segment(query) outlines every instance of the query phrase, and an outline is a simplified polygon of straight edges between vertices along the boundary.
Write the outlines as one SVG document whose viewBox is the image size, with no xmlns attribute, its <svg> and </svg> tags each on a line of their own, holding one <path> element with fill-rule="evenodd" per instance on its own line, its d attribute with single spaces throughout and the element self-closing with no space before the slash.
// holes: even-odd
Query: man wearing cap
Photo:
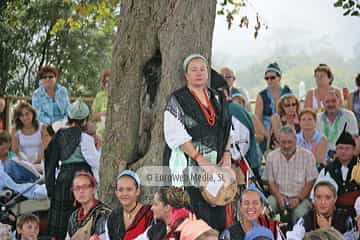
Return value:
<svg viewBox="0 0 360 240">
<path fill-rule="evenodd" d="M 351 216 L 345 211 L 341 209 L 337 209 L 335 205 L 337 198 L 337 192 L 338 186 L 336 182 L 328 174 L 324 175 L 320 175 L 317 180 L 312 191 L 313 208 L 308 213 L 298 220 L 292 231 L 287 232 L 287 239 L 291 240 L 304 239 L 305 233 L 319 229 L 327 229 L 331 227 L 335 228 L 337 230 L 344 235 L 344 239 L 353 239 L 352 237 L 353 233 L 351 232 L 352 220 Z"/>
<path fill-rule="evenodd" d="M 360 187 L 358 183 L 352 178 L 352 173 L 353 169 L 357 162 L 357 158 L 354 154 L 355 148 L 355 142 L 352 135 L 344 130 L 336 142 L 336 156 L 335 160 L 328 165 L 319 175 L 323 175 L 329 171 L 331 177 L 335 180 L 339 188 L 337 192 L 338 194 L 337 207 L 346 209 L 354 216 L 353 208 L 355 201 L 356 197 L 360 195 Z"/>
<path fill-rule="evenodd" d="M 326 94 L 323 102 L 324 104 L 325 111 L 319 114 L 317 118 L 316 129 L 323 134 L 327 138 L 329 151 L 328 152 L 328 158 L 333 159 L 336 148 L 335 144 L 341 133 L 344 128 L 345 128 L 347 132 L 351 134 L 351 136 L 356 137 L 359 131 L 356 118 L 353 112 L 341 107 L 341 98 L 333 88 Z"/>
<path fill-rule="evenodd" d="M 100 153 L 96 148 L 94 138 L 85 133 L 87 121 L 89 114 L 89 108 L 83 101 L 77 100 L 68 108 L 67 115 L 68 117 L 67 128 L 62 128 L 54 135 L 45 152 L 45 180 L 49 198 L 51 199 L 49 214 L 49 235 L 58 239 L 64 239 L 66 234 L 69 217 L 74 210 L 73 204 L 74 200 L 73 194 L 70 190 L 74 176 L 77 171 L 84 170 L 92 173 L 95 177 L 97 182 L 99 182 L 99 173 Z M 56 170 L 58 170 L 58 174 L 56 178 Z"/>
<path fill-rule="evenodd" d="M 318 175 L 313 154 L 309 151 L 301 147 L 296 147 L 296 133 L 293 127 L 286 125 L 280 128 L 280 137 L 279 139 L 280 147 L 274 150 L 268 154 L 263 179 L 268 181 L 270 191 L 272 195 L 268 199 L 270 205 L 275 213 L 280 212 L 280 210 L 290 210 L 291 222 L 293 225 L 299 217 L 301 217 L 310 210 L 311 204 L 308 198 L 309 194 Z"/>
</svg>

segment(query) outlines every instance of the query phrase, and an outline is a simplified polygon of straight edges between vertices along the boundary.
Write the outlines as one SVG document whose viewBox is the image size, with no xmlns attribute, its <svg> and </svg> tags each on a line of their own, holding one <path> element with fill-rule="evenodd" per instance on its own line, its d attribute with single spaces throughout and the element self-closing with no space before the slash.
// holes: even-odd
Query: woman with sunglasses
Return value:
<svg viewBox="0 0 360 240">
<path fill-rule="evenodd" d="M 297 133 L 300 131 L 299 116 L 300 104 L 297 98 L 293 94 L 289 93 L 281 96 L 277 104 L 277 112 L 271 118 L 271 139 L 270 148 L 277 148 L 278 142 L 280 132 L 280 128 L 285 125 L 293 126 Z"/>
<path fill-rule="evenodd" d="M 344 104 L 342 91 L 338 88 L 332 86 L 332 81 L 333 83 L 334 78 L 333 74 L 330 68 L 327 64 L 320 64 L 315 68 L 314 72 L 314 76 L 316 81 L 316 88 L 311 89 L 307 92 L 304 105 L 304 108 L 310 108 L 316 113 L 324 111 L 324 107 L 323 102 L 325 97 L 327 93 L 331 89 L 335 89 L 336 92 L 338 96 L 341 96 L 341 105 L 343 105 L 343 102 Z"/>
<path fill-rule="evenodd" d="M 74 195 L 76 203 L 81 207 L 74 211 L 71 216 L 68 224 L 66 240 L 101 240 L 105 239 L 105 231 L 106 221 L 108 217 L 111 212 L 110 208 L 100 201 L 96 199 L 95 195 L 96 193 L 96 182 L 95 177 L 88 172 L 84 171 L 80 171 L 75 173 L 72 185 L 72 191 Z"/>
<path fill-rule="evenodd" d="M 292 92 L 291 91 L 288 86 L 281 86 L 281 80 L 282 72 L 278 64 L 276 62 L 268 65 L 265 71 L 265 75 L 264 79 L 266 79 L 267 87 L 258 94 L 256 100 L 255 113 L 262 122 L 265 129 L 270 130 L 271 122 L 271 117 L 276 111 L 276 104 L 282 95 Z M 264 140 L 260 145 L 263 152 L 266 150 L 266 141 Z"/>
<path fill-rule="evenodd" d="M 151 224 L 153 220 L 153 213 L 150 208 L 152 206 L 143 204 L 139 201 L 140 195 L 140 178 L 137 173 L 136 173 L 131 170 L 123 170 L 118 176 L 116 180 L 116 187 L 115 194 L 121 206 L 115 209 L 111 212 L 106 225 L 106 240 L 131 240 L 135 239 L 145 232 L 146 230 Z"/>
<path fill-rule="evenodd" d="M 50 124 L 56 121 L 63 120 L 66 118 L 67 108 L 69 107 L 70 103 L 68 92 L 66 88 L 57 83 L 58 75 L 58 70 L 54 66 L 50 65 L 42 66 L 39 72 L 39 76 L 41 81 L 39 88 L 34 91 L 32 95 L 32 105 L 36 111 L 38 116 L 38 122 L 45 124 Z"/>
</svg>

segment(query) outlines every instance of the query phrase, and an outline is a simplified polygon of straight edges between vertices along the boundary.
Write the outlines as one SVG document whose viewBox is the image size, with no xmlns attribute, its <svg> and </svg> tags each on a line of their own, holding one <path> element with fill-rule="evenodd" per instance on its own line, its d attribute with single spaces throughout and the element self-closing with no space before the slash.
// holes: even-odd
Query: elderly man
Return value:
<svg viewBox="0 0 360 240">
<path fill-rule="evenodd" d="M 353 239 L 353 234 L 351 230 L 352 223 L 352 219 L 348 212 L 341 209 L 337 209 L 335 205 L 337 198 L 337 193 L 338 185 L 328 174 L 319 176 L 314 185 L 313 194 L 313 209 L 301 218 L 297 222 L 292 231 L 287 232 L 287 239 L 290 240 L 304 239 L 305 233 L 319 229 L 327 229 L 331 227 L 335 228 L 337 230 L 344 235 L 344 239 Z"/>
<path fill-rule="evenodd" d="M 336 156 L 335 160 L 328 165 L 319 175 L 323 175 L 329 171 L 331 177 L 335 180 L 339 188 L 337 193 L 338 193 L 337 207 L 340 208 L 347 209 L 352 215 L 356 215 L 353 208 L 355 201 L 356 197 L 360 195 L 360 190 L 359 179 L 353 179 L 352 174 L 354 168 L 357 163 L 357 158 L 354 154 L 355 148 L 355 142 L 351 134 L 345 131 L 343 131 L 339 138 L 336 142 Z"/>
<path fill-rule="evenodd" d="M 291 126 L 285 125 L 280 130 L 280 148 L 278 148 L 268 154 L 267 161 L 263 178 L 264 180 L 268 181 L 270 191 L 272 195 L 268 198 L 270 206 L 272 207 L 275 212 L 280 212 L 280 210 L 290 210 L 291 214 L 291 223 L 294 224 L 299 217 L 301 217 L 308 212 L 311 207 L 311 203 L 308 199 L 309 194 L 318 175 L 313 154 L 304 148 L 296 146 L 296 132 Z"/>
<path fill-rule="evenodd" d="M 229 67 L 224 67 L 220 69 L 220 73 L 223 78 L 225 79 L 230 91 L 230 95 L 231 97 L 232 91 L 236 78 L 233 70 Z"/>
<path fill-rule="evenodd" d="M 316 126 L 317 130 L 323 134 L 327 138 L 329 150 L 328 153 L 328 158 L 333 159 L 336 148 L 335 143 L 346 125 L 346 131 L 350 133 L 353 136 L 357 136 L 359 132 L 356 118 L 353 112 L 341 107 L 340 98 L 335 90 L 329 90 L 324 99 L 324 105 L 325 111 L 319 114 Z"/>
</svg>

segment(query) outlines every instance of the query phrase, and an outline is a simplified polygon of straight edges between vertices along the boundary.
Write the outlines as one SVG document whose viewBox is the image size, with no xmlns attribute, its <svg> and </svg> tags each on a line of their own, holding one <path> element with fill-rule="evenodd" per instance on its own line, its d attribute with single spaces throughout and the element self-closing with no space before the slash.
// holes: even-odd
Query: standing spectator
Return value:
<svg viewBox="0 0 360 240">
<path fill-rule="evenodd" d="M 42 128 L 37 119 L 37 115 L 35 111 L 31 106 L 31 105 L 25 102 L 22 102 L 17 105 L 14 112 L 14 116 L 15 128 L 13 128 L 11 132 L 12 136 L 12 145 L 11 147 L 12 151 L 18 155 L 20 159 L 28 161 L 32 164 L 38 161 L 38 159 L 41 147 L 41 128 Z"/>
<path fill-rule="evenodd" d="M 38 119 L 40 123 L 49 124 L 59 120 L 64 120 L 66 117 L 67 110 L 70 104 L 68 93 L 67 89 L 59 84 L 57 82 L 59 76 L 58 71 L 54 66 L 50 65 L 42 66 L 39 72 L 39 78 L 41 79 L 41 83 L 39 88 L 35 90 L 32 96 L 32 104 L 36 111 L 38 115 Z"/>
<path fill-rule="evenodd" d="M 316 82 L 317 87 L 309 90 L 306 95 L 304 106 L 304 108 L 311 108 L 315 112 L 320 112 L 324 111 L 324 103 L 325 97 L 329 90 L 334 90 L 339 97 L 340 104 L 342 105 L 344 101 L 343 100 L 342 91 L 337 88 L 332 86 L 332 81 L 333 83 L 334 78 L 333 74 L 330 68 L 327 64 L 319 64 L 314 71 L 314 75 Z"/>
<path fill-rule="evenodd" d="M 319 114 L 317 120 L 316 128 L 320 132 L 327 138 L 328 144 L 328 159 L 333 159 L 334 155 L 336 149 L 335 144 L 337 140 L 341 134 L 344 128 L 348 132 L 355 138 L 358 134 L 358 125 L 354 113 L 342 107 L 340 103 L 341 96 L 337 92 L 337 91 L 333 89 L 328 91 L 324 97 L 324 103 L 325 111 Z"/>
<path fill-rule="evenodd" d="M 96 148 L 94 138 L 85 133 L 87 121 L 89 114 L 89 109 L 84 102 L 77 100 L 68 108 L 68 128 L 59 129 L 50 142 L 45 152 L 45 179 L 48 195 L 51 200 L 49 214 L 49 232 L 50 236 L 60 239 L 64 239 L 67 229 L 68 221 L 71 214 L 75 209 L 73 205 L 74 199 L 72 192 L 70 190 L 74 176 L 77 171 L 84 170 L 91 172 L 99 183 L 99 172 L 100 153 Z M 56 178 L 56 172 L 57 168 L 59 171 Z"/>
<path fill-rule="evenodd" d="M 263 125 L 269 132 L 271 124 L 271 117 L 276 111 L 276 104 L 282 95 L 292 92 L 286 85 L 281 87 L 281 80 L 282 72 L 278 64 L 276 62 L 268 65 L 265 71 L 265 75 L 264 79 L 266 79 L 267 87 L 258 94 L 256 100 L 255 113 L 262 122 Z M 260 146 L 263 153 L 266 149 L 266 140 L 263 140 Z"/>
<path fill-rule="evenodd" d="M 313 154 L 304 148 L 298 148 L 296 145 L 296 134 L 294 129 L 290 126 L 286 125 L 281 128 L 279 141 L 280 147 L 274 150 L 268 154 L 264 175 L 264 180 L 268 180 L 269 187 L 271 194 L 268 199 L 270 205 L 276 214 L 282 210 L 287 209 L 291 211 L 291 224 L 295 223 L 297 219 L 305 214 L 310 210 L 311 204 L 308 198 L 309 194 L 318 175 Z"/>
<path fill-rule="evenodd" d="M 229 136 L 231 120 L 229 115 L 227 102 L 225 97 L 221 92 L 217 92 L 207 87 L 209 76 L 209 67 L 206 58 L 198 54 L 193 54 L 184 59 L 183 68 L 186 81 L 186 86 L 174 91 L 169 98 L 167 102 L 164 114 L 164 134 L 166 143 L 165 156 L 165 164 L 171 166 L 179 162 L 184 169 L 188 166 L 198 166 L 208 171 L 218 164 L 221 166 L 231 166 L 230 145 Z M 200 193 L 200 189 L 194 186 L 195 183 L 186 188 L 193 204 L 194 211 L 198 217 L 203 219 L 213 227 L 221 231 L 225 228 L 225 206 L 213 206 L 207 202 Z M 179 171 L 179 166 L 175 166 L 175 171 Z"/>
<path fill-rule="evenodd" d="M 104 137 L 105 125 L 105 121 L 107 105 L 108 95 L 109 86 L 110 70 L 106 69 L 102 72 L 101 79 L 103 90 L 97 93 L 97 94 L 92 105 L 92 120 L 96 122 L 96 133 L 102 137 L 103 138 Z"/>
<path fill-rule="evenodd" d="M 316 121 L 317 117 L 315 113 L 310 109 L 305 109 L 299 114 L 301 131 L 297 135 L 297 144 L 299 147 L 303 147 L 310 151 L 314 154 L 318 167 L 326 165 L 327 149 L 327 141 L 326 137 L 321 134 L 316 128 Z"/>
<path fill-rule="evenodd" d="M 355 115 L 357 120 L 358 125 L 360 128 L 360 73 L 358 73 L 355 77 L 355 83 L 358 89 L 354 91 L 349 95 L 348 102 L 348 109 L 352 111 Z"/>
<path fill-rule="evenodd" d="M 3 113 L 5 109 L 6 103 L 5 104 L 5 100 L 4 98 L 0 96 L 0 132 L 5 129 L 5 126 L 3 118 Z"/>
<path fill-rule="evenodd" d="M 66 240 L 75 239 L 79 239 L 88 240 L 93 239 L 97 240 L 101 239 L 105 239 L 105 234 L 106 222 L 109 215 L 111 211 L 111 209 L 103 203 L 95 198 L 96 190 L 96 181 L 94 177 L 88 172 L 84 171 L 80 171 L 75 174 L 73 181 L 72 188 L 75 198 L 76 202 L 82 206 L 74 211 L 69 219 L 67 235 Z"/>
</svg>

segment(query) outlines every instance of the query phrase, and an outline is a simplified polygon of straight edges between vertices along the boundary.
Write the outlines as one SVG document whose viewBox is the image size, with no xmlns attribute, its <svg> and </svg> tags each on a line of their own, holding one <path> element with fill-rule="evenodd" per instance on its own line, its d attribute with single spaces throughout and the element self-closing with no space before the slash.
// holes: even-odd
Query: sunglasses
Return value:
<svg viewBox="0 0 360 240">
<path fill-rule="evenodd" d="M 224 78 L 229 79 L 230 78 L 234 78 L 234 76 L 232 75 L 224 75 Z"/>
<path fill-rule="evenodd" d="M 270 76 L 268 77 L 263 78 L 267 81 L 270 80 L 272 80 L 272 81 L 276 79 L 276 76 Z"/>
<path fill-rule="evenodd" d="M 55 77 L 54 75 L 48 75 L 47 76 L 43 76 L 40 78 L 45 80 L 46 79 L 51 79 Z"/>
<path fill-rule="evenodd" d="M 297 103 L 290 103 L 288 104 L 283 104 L 285 105 L 283 106 L 287 108 L 292 106 L 293 107 L 297 106 Z"/>
</svg>

